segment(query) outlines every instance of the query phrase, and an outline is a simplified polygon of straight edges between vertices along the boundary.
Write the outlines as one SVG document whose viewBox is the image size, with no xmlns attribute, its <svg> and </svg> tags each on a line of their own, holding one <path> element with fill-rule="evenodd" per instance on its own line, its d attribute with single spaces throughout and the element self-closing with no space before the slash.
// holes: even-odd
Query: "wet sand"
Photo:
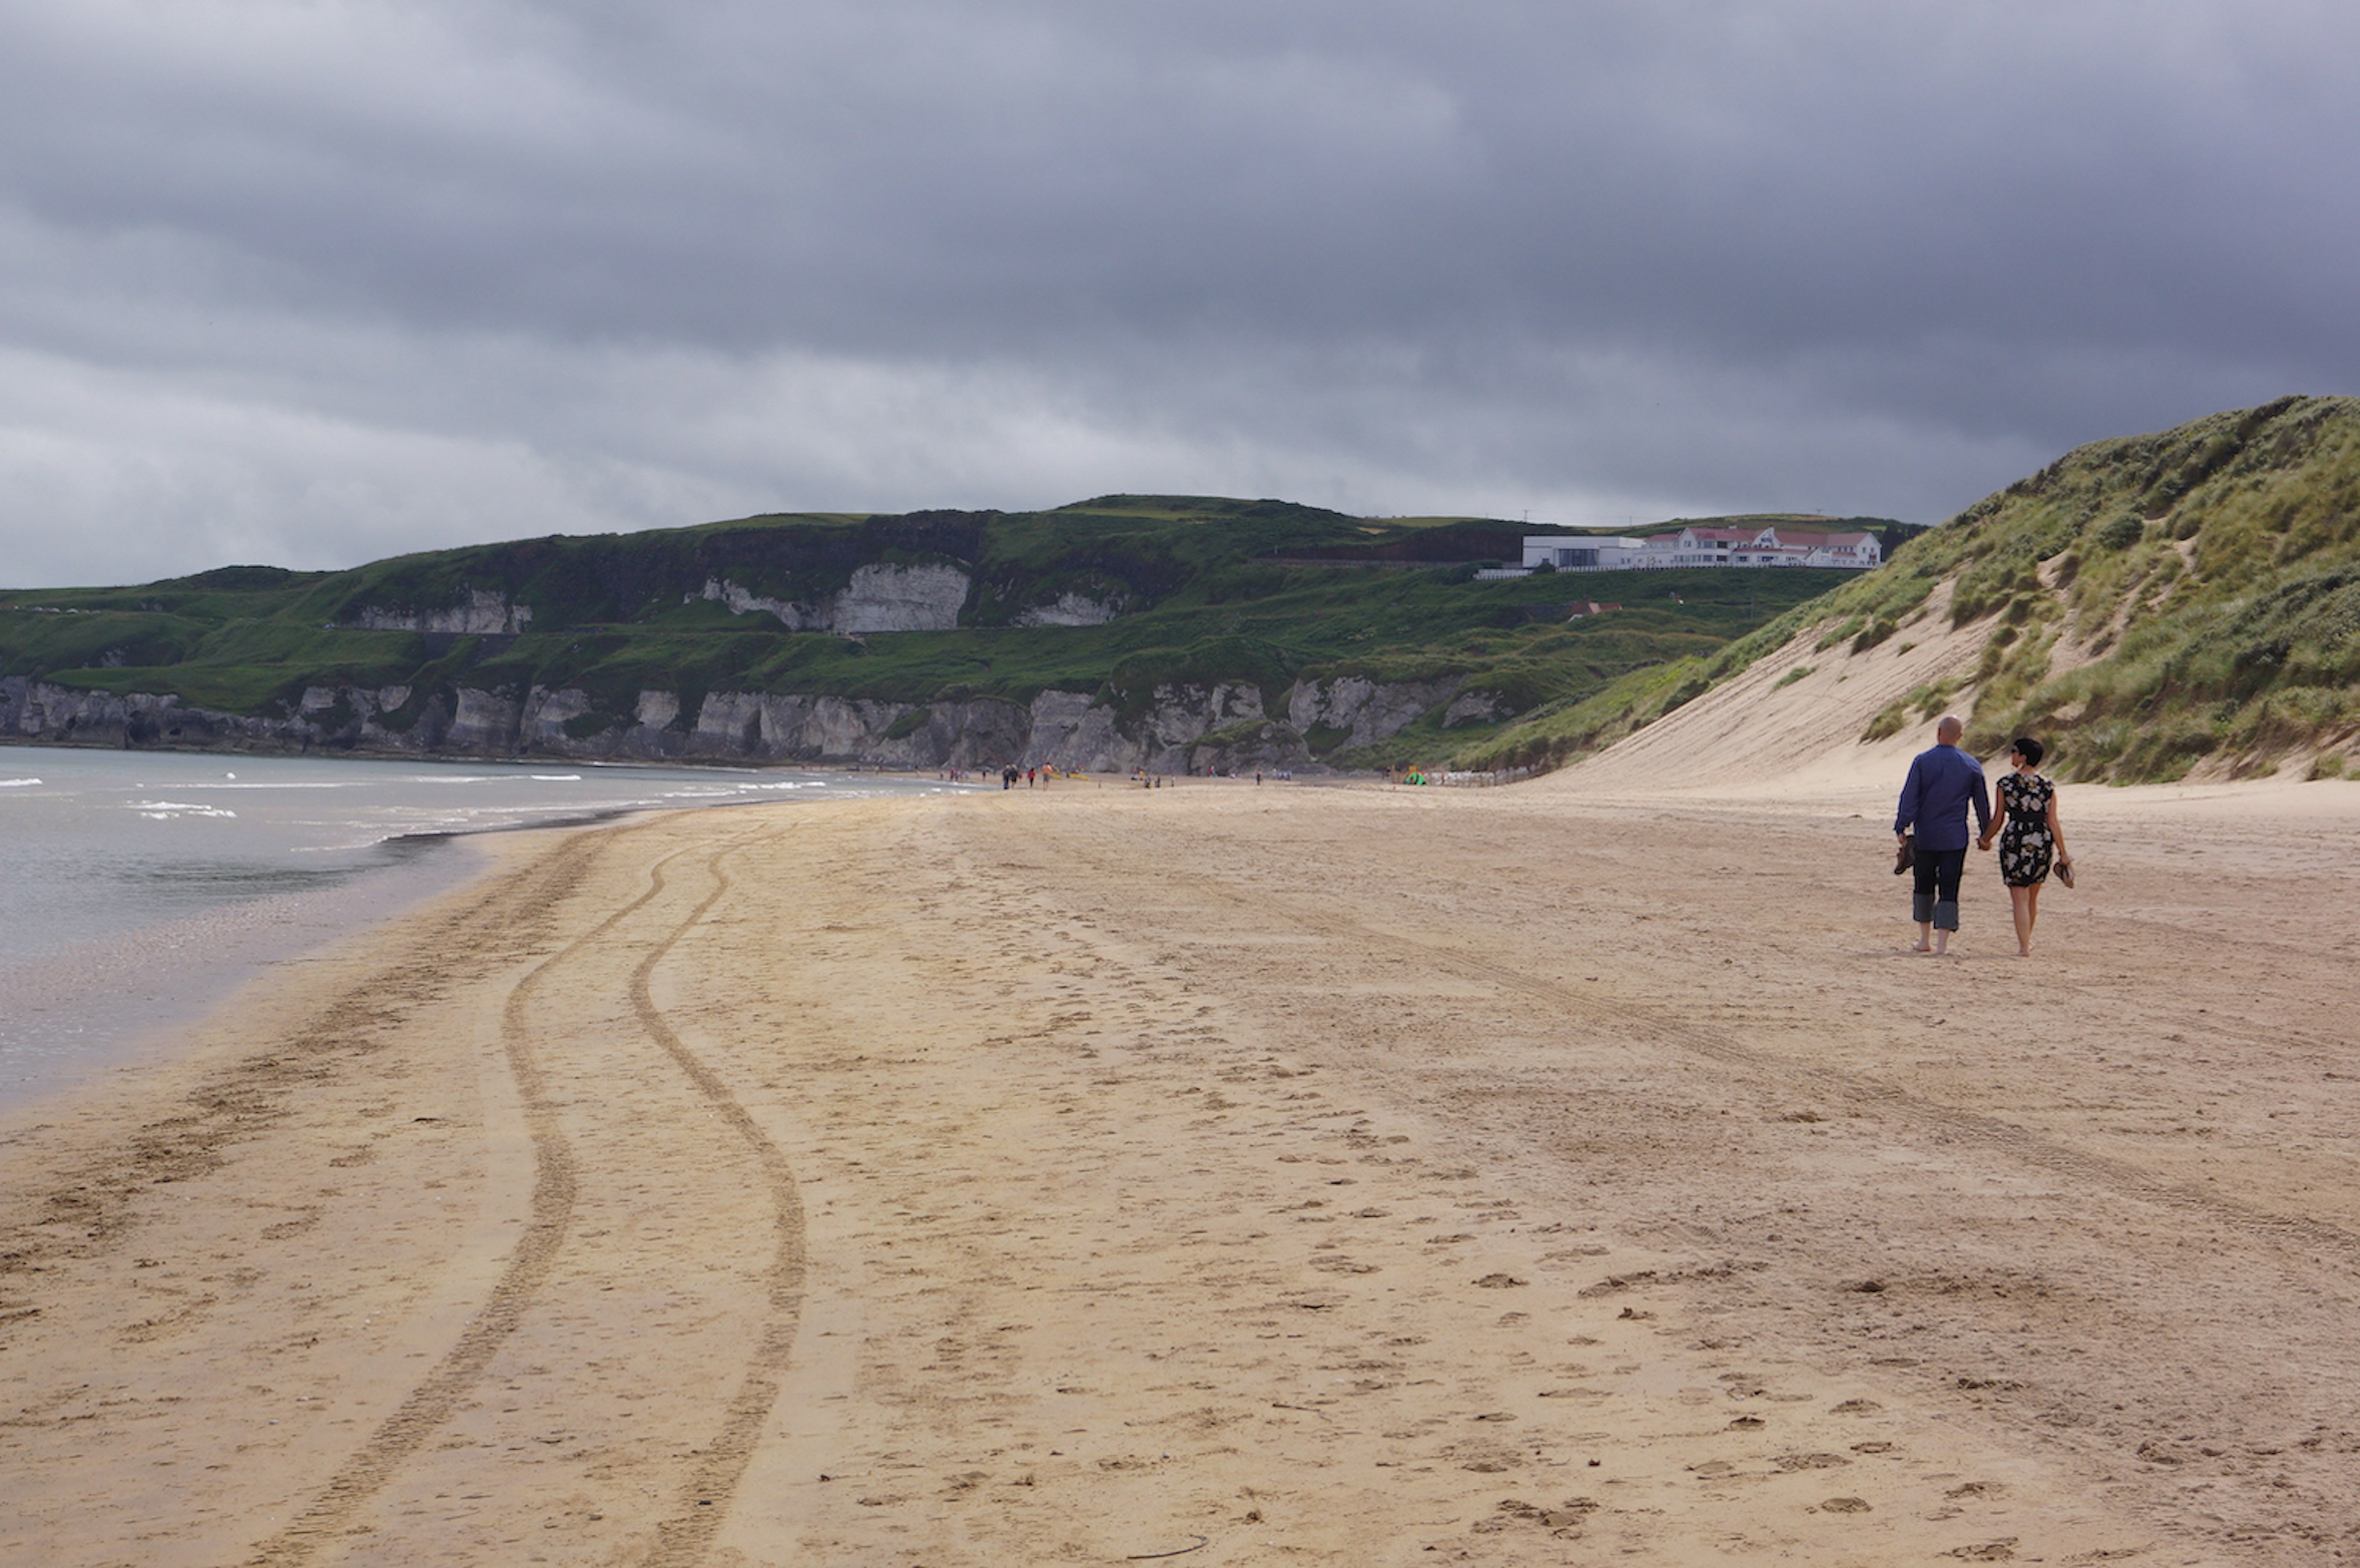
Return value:
<svg viewBox="0 0 2360 1568">
<path fill-rule="evenodd" d="M 1972 863 L 1957 959 L 1913 958 L 1879 790 L 1615 795 L 1579 773 L 1503 791 L 1098 787 L 676 816 L 511 840 L 486 879 L 244 994 L 177 1062 L 79 1096 L 0 1142 L 0 1561 L 27 1563 L 1234 1563 L 1946 1562 L 2333 1563 L 2360 1549 L 2360 1060 L 2353 1047 L 2360 786 L 2066 792 L 2081 887 L 2048 893 L 2036 960 L 2019 964 L 1989 860 Z"/>
<path fill-rule="evenodd" d="M 331 886 L 268 894 L 168 919 L 0 964 L 0 1127 L 36 1116 L 45 1104 L 110 1075 L 179 1054 L 190 1035 L 244 985 L 301 954 L 363 931 L 391 914 L 470 880 L 488 864 L 466 837 L 410 841 L 386 865 L 364 869 Z"/>
</svg>

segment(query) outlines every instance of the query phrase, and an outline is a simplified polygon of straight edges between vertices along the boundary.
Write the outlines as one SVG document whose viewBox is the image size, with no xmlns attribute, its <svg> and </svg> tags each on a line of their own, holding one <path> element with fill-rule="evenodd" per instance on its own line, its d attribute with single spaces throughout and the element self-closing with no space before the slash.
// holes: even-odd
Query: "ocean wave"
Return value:
<svg viewBox="0 0 2360 1568">
<path fill-rule="evenodd" d="M 43 780 L 37 778 L 20 778 L 16 779 L 0 779 L 0 788 L 15 788 L 37 786 L 41 785 Z"/>
<path fill-rule="evenodd" d="M 582 774 L 568 774 L 566 775 L 531 775 L 530 778 L 535 781 L 565 782 L 575 782 L 582 781 Z"/>
<path fill-rule="evenodd" d="M 173 820 L 184 816 L 226 819 L 235 819 L 238 813 L 229 809 L 196 803 L 163 801 L 140 801 L 129 803 L 130 807 L 144 817 L 160 821 Z"/>
</svg>

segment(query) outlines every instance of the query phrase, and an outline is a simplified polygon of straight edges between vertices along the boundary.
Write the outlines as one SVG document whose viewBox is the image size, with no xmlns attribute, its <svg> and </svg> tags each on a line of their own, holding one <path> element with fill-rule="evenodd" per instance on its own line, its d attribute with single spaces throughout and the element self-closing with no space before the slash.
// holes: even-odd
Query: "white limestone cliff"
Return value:
<svg viewBox="0 0 2360 1568">
<path fill-rule="evenodd" d="M 517 635 L 526 630 L 533 616 L 532 609 L 486 589 L 470 589 L 466 604 L 431 611 L 406 607 L 366 606 L 344 624 L 358 629 L 489 635 Z"/>
<path fill-rule="evenodd" d="M 421 698 L 409 687 L 311 686 L 279 717 L 220 713 L 190 707 L 172 695 L 98 693 L 13 676 L 0 681 L 0 737 L 28 743 L 300 753 L 322 750 L 373 755 L 543 756 L 579 759 L 801 762 L 916 768 L 1046 765 L 1077 771 L 1201 771 L 1210 768 L 1316 767 L 1305 733 L 1314 724 L 1356 746 L 1382 738 L 1453 695 L 1455 681 L 1390 685 L 1350 678 L 1295 685 L 1274 713 L 1249 683 L 1158 686 L 1145 708 L 1126 713 L 1091 692 L 1045 690 L 1027 703 L 982 697 L 920 704 L 836 696 L 716 691 L 690 704 L 674 690 L 645 689 L 617 712 L 581 689 L 536 687 L 522 695 L 469 686 Z"/>
<path fill-rule="evenodd" d="M 709 578 L 701 593 L 704 601 L 721 603 L 734 614 L 765 614 L 790 630 L 835 632 L 842 634 L 956 629 L 972 583 L 967 572 L 952 565 L 871 563 L 856 569 L 847 588 L 814 604 L 757 594 L 727 578 Z"/>
</svg>

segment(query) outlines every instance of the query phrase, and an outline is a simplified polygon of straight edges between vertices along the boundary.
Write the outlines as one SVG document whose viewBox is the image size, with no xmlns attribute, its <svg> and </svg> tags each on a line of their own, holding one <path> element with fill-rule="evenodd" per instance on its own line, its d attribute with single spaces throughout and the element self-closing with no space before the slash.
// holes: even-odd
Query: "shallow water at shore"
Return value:
<svg viewBox="0 0 2360 1568">
<path fill-rule="evenodd" d="M 627 811 L 782 800 L 809 800 L 942 790 L 939 781 L 901 776 L 757 769 L 416 762 L 12 747 L 0 751 L 0 845 L 8 871 L 0 880 L 0 1111 L 15 1108 L 153 1050 L 164 1029 L 204 1011 L 259 968 L 456 884 L 482 864 L 453 843 L 485 832 L 594 820 Z"/>
</svg>

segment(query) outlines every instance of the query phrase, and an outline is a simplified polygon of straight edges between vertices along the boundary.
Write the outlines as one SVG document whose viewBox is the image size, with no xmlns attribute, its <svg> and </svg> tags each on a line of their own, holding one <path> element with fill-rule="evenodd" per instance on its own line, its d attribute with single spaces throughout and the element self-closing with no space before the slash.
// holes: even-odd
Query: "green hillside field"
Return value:
<svg viewBox="0 0 2360 1568">
<path fill-rule="evenodd" d="M 308 687 L 410 688 L 410 713 L 436 691 L 574 687 L 593 697 L 580 733 L 623 722 L 644 689 L 676 691 L 687 711 L 712 690 L 863 697 L 915 703 L 1074 690 L 1135 712 L 1161 687 L 1251 681 L 1273 707 L 1297 679 L 1356 675 L 1384 682 L 1458 678 L 1504 719 L 1583 702 L 1633 673 L 1706 655 L 1833 587 L 1848 573 L 1813 571 L 1543 574 L 1504 582 L 1475 582 L 1476 562 L 1515 559 L 1523 533 L 1557 531 L 1473 517 L 1366 520 L 1282 502 L 1111 495 L 1043 513 L 931 512 L 892 517 L 783 515 L 626 536 L 557 537 L 410 555 L 332 573 L 238 566 L 137 587 L 0 592 L 0 672 L 91 690 L 174 694 L 190 706 L 253 716 L 290 713 Z M 701 596 L 716 580 L 780 600 L 818 601 L 875 565 L 956 565 L 974 582 L 955 630 L 864 633 L 798 632 Z M 1347 768 L 1436 759 L 1500 733 L 1501 722 L 1460 723 L 1445 735 L 1437 712 L 1379 746 L 1338 752 L 1334 736 L 1309 737 L 1323 759 Z M 466 604 L 473 593 L 531 607 L 530 626 L 514 636 L 357 629 L 365 610 L 435 611 Z M 1103 626 L 1018 625 L 1020 617 L 1068 593 L 1120 607 Z M 1621 604 L 1612 613 L 1568 621 L 1570 603 L 1595 598 Z M 1901 538 L 1916 529 L 1884 519 L 1841 519 Z"/>
</svg>

